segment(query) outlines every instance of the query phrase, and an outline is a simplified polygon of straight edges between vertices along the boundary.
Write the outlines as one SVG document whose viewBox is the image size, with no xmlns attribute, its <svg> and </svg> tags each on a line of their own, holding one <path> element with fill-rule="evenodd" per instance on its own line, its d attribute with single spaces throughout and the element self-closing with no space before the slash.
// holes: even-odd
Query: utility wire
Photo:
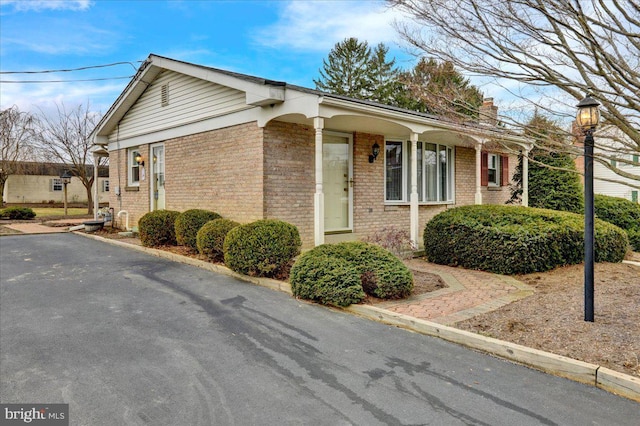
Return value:
<svg viewBox="0 0 640 426">
<path fill-rule="evenodd" d="M 117 62 L 113 63 L 100 65 L 88 66 L 77 68 L 66 69 L 52 70 L 30 71 L 0 71 L 0 74 L 38 74 L 45 73 L 68 72 L 79 71 L 83 70 L 101 68 L 127 64 L 132 66 L 133 69 L 137 71 L 137 67 L 131 62 Z M 138 63 L 142 63 L 144 61 L 135 61 Z"/>
<path fill-rule="evenodd" d="M 111 77 L 101 78 L 85 79 L 63 80 L 0 80 L 0 83 L 6 84 L 7 83 L 67 83 L 78 82 L 101 81 L 112 80 L 125 79 L 129 79 L 135 76 L 131 76 Z"/>
</svg>

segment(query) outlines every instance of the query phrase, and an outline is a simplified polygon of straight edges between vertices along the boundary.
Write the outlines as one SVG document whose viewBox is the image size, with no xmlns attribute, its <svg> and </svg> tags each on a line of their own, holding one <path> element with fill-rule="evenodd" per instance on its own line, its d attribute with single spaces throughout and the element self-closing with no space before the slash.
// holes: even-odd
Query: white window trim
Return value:
<svg viewBox="0 0 640 426">
<path fill-rule="evenodd" d="M 140 186 L 140 182 L 141 172 L 140 166 L 135 161 L 135 152 L 140 153 L 139 147 L 132 148 L 127 148 L 127 172 L 128 186 L 133 187 Z M 138 168 L 138 181 L 133 181 L 133 174 L 134 168 Z"/>
<path fill-rule="evenodd" d="M 110 192 L 110 186 L 109 179 L 103 179 L 102 182 L 101 186 L 102 188 L 102 192 Z"/>
<path fill-rule="evenodd" d="M 384 182 L 383 193 L 385 198 L 384 205 L 407 205 L 411 202 L 407 194 L 409 185 L 408 178 L 409 172 L 406 170 L 411 168 L 409 161 L 409 157 L 411 146 L 411 142 L 401 138 L 388 137 L 390 138 L 385 138 L 384 155 L 383 159 L 384 163 Z M 403 166 L 402 177 L 402 200 L 386 200 L 386 180 L 387 176 L 386 159 L 386 146 L 388 142 L 403 142 L 402 162 Z M 455 186 L 455 161 L 456 153 L 455 146 L 435 142 L 425 141 L 417 141 L 423 144 L 423 156 L 424 154 L 424 148 L 426 143 L 435 144 L 438 153 L 441 147 L 447 147 L 447 152 L 451 154 L 451 161 L 448 165 L 448 179 L 447 183 L 450 194 L 449 200 L 444 201 L 424 201 L 426 197 L 426 186 L 424 181 L 422 184 L 422 194 L 418 194 L 422 200 L 418 205 L 448 205 L 455 204 L 456 195 Z M 437 169 L 437 181 L 440 182 L 440 166 Z M 425 166 L 423 161 L 422 177 L 425 179 L 426 175 L 424 168 Z M 437 185 L 438 195 L 440 199 L 440 184 Z"/>
<path fill-rule="evenodd" d="M 501 181 L 501 155 L 494 153 L 487 153 L 487 171 L 488 187 L 500 187 Z M 491 170 L 495 170 L 495 182 L 491 182 L 489 171 Z M 491 168 L 492 158 L 496 159 L 495 160 L 495 169 Z"/>
<path fill-rule="evenodd" d="M 51 184 L 50 188 L 52 192 L 59 192 L 63 191 L 63 183 L 61 178 L 52 178 L 51 180 Z M 58 188 L 58 189 L 55 188 L 59 187 Z"/>
</svg>

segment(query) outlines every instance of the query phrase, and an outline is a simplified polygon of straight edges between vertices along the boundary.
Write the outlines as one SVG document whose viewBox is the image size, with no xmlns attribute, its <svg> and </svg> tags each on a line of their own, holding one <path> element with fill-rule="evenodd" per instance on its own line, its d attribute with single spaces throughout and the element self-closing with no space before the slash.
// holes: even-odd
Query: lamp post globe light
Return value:
<svg viewBox="0 0 640 426">
<path fill-rule="evenodd" d="M 584 247 L 585 251 L 584 260 L 584 279 L 585 321 L 594 322 L 594 316 L 594 208 L 593 169 L 593 162 L 594 140 L 593 134 L 599 122 L 600 116 L 598 108 L 600 103 L 588 95 L 578 103 L 576 121 L 585 136 L 584 143 L 584 182 L 585 216 Z"/>
</svg>

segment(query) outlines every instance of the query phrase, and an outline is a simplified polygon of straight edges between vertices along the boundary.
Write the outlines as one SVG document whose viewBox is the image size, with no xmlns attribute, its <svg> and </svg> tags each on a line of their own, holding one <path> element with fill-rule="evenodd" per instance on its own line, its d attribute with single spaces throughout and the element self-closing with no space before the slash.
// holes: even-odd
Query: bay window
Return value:
<svg viewBox="0 0 640 426">
<path fill-rule="evenodd" d="M 435 143 L 417 142 L 417 166 L 418 200 L 422 203 L 440 203 L 453 201 L 453 184 L 454 148 Z M 387 141 L 385 148 L 385 202 L 406 202 L 410 201 L 411 183 L 411 142 Z"/>
</svg>

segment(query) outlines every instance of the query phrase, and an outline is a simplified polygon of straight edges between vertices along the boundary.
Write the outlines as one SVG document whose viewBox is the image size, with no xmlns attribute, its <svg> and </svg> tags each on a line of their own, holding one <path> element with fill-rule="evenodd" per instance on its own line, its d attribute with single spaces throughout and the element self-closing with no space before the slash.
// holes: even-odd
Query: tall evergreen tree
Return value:
<svg viewBox="0 0 640 426">
<path fill-rule="evenodd" d="M 374 48 L 369 65 L 369 77 L 372 83 L 371 91 L 369 99 L 383 104 L 396 105 L 396 95 L 399 89 L 398 76 L 399 72 L 395 65 L 395 58 L 387 60 L 389 48 L 382 43 L 380 43 Z"/>
<path fill-rule="evenodd" d="M 528 175 L 529 185 L 529 206 L 581 213 L 584 208 L 584 199 L 582 185 L 572 156 L 562 151 L 563 132 L 556 123 L 536 112 L 525 128 L 525 135 L 536 141 L 536 147 L 530 153 L 529 171 Z M 519 202 L 522 194 L 522 160 L 520 160 L 514 175 L 510 203 Z"/>
<path fill-rule="evenodd" d="M 320 78 L 314 81 L 317 90 L 321 90 L 340 95 L 363 99 L 367 97 L 372 91 L 372 82 L 370 76 L 370 70 L 369 66 L 372 54 L 367 41 L 361 42 L 356 38 L 351 37 L 337 43 L 328 55 L 328 58 L 323 60 L 323 67 L 319 70 L 320 74 Z"/>
</svg>

